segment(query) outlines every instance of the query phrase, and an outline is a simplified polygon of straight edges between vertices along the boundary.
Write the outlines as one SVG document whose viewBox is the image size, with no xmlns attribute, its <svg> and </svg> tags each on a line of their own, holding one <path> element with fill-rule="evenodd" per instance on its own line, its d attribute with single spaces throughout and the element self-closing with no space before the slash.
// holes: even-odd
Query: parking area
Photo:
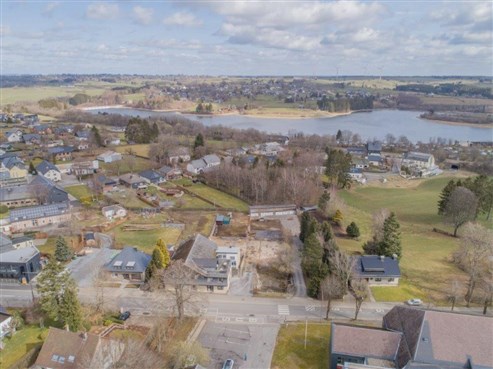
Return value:
<svg viewBox="0 0 493 369">
<path fill-rule="evenodd" d="M 249 369 L 266 369 L 270 368 L 270 364 L 279 328 L 279 324 L 248 324 L 220 323 L 208 321 L 199 335 L 198 340 L 204 347 L 210 350 L 211 362 L 209 366 L 210 369 L 221 369 L 224 362 L 228 359 L 235 360 L 234 368 Z"/>
<path fill-rule="evenodd" d="M 92 287 L 95 278 L 101 267 L 120 251 L 115 249 L 103 248 L 100 249 L 94 248 L 84 256 L 78 257 L 70 262 L 67 266 L 67 268 L 71 273 L 71 275 L 79 286 L 79 288 Z"/>
</svg>

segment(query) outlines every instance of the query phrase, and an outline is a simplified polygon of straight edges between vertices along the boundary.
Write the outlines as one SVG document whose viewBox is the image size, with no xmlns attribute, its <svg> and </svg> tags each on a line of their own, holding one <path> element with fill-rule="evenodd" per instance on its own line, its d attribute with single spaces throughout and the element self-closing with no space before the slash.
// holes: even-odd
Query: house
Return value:
<svg viewBox="0 0 493 369">
<path fill-rule="evenodd" d="M 77 151 L 81 151 L 88 150 L 89 148 L 89 143 L 86 141 L 81 141 L 77 143 L 75 147 Z"/>
<path fill-rule="evenodd" d="M 179 147 L 173 150 L 172 150 L 169 156 L 169 162 L 170 164 L 175 165 L 181 162 L 189 162 L 191 159 L 190 153 L 188 148 L 184 147 Z"/>
<path fill-rule="evenodd" d="M 230 247 L 217 247 L 216 253 L 216 257 L 220 262 L 222 259 L 226 259 L 230 261 L 230 263 L 231 267 L 235 268 L 239 268 L 241 259 L 240 249 L 237 247 L 228 246 Z"/>
<path fill-rule="evenodd" d="M 71 165 L 70 169 L 70 173 L 71 173 L 77 176 L 82 176 L 94 174 L 99 168 L 99 161 L 97 160 L 93 160 L 91 161 L 87 161 L 75 162 Z"/>
<path fill-rule="evenodd" d="M 187 166 L 187 171 L 193 174 L 199 174 L 212 169 L 213 168 L 220 165 L 221 161 L 219 157 L 214 154 L 204 156 L 200 159 L 191 161 Z"/>
<path fill-rule="evenodd" d="M 368 155 L 367 159 L 369 164 L 375 166 L 379 166 L 383 164 L 383 159 L 380 155 L 376 155 L 372 154 L 373 155 Z"/>
<path fill-rule="evenodd" d="M 230 284 L 231 274 L 231 262 L 228 258 L 218 257 L 217 252 L 218 247 L 214 242 L 199 234 L 186 241 L 179 246 L 173 255 L 173 261 L 182 260 L 184 264 L 191 271 L 192 277 L 188 280 L 184 282 L 199 291 L 208 292 L 227 293 Z M 172 288 L 174 282 L 165 276 L 163 280 L 167 288 Z"/>
<path fill-rule="evenodd" d="M 46 124 L 37 124 L 32 127 L 33 132 L 40 135 L 51 134 L 52 132 L 52 130 L 50 126 Z"/>
<path fill-rule="evenodd" d="M 70 221 L 72 215 L 68 203 L 57 203 L 59 204 L 42 205 L 16 209 L 12 209 L 9 216 L 10 222 L 10 228 L 13 233 L 37 229 L 52 225 L 58 224 Z"/>
<path fill-rule="evenodd" d="M 145 170 L 139 173 L 139 175 L 143 178 L 147 179 L 148 183 L 159 184 L 167 181 L 166 180 L 165 177 L 158 172 L 153 170 Z"/>
<path fill-rule="evenodd" d="M 112 151 L 107 151 L 97 156 L 97 160 L 101 161 L 105 163 L 111 163 L 113 162 L 122 160 L 122 155 L 123 154 Z"/>
<path fill-rule="evenodd" d="M 202 158 L 206 164 L 207 168 L 218 166 L 221 164 L 221 160 L 220 159 L 217 155 L 213 154 L 209 155 L 207 155 Z"/>
<path fill-rule="evenodd" d="M 346 150 L 347 152 L 353 156 L 359 157 L 363 157 L 367 155 L 367 151 L 365 147 L 348 147 Z"/>
<path fill-rule="evenodd" d="M 181 169 L 177 168 L 173 168 L 169 166 L 164 166 L 157 170 L 157 171 L 164 176 L 166 180 L 171 180 L 181 178 L 183 173 Z"/>
<path fill-rule="evenodd" d="M 34 178 L 29 184 L 30 191 L 35 194 L 41 204 L 50 204 L 68 202 L 69 198 L 68 193 L 62 188 L 54 183 L 54 182 L 43 176 L 37 176 L 34 177 Z"/>
<path fill-rule="evenodd" d="M 24 121 L 25 122 L 31 124 L 35 124 L 39 122 L 39 118 L 37 114 L 26 114 L 23 119 Z"/>
<path fill-rule="evenodd" d="M 56 161 L 67 161 L 72 159 L 72 154 L 74 150 L 74 148 L 70 146 L 56 146 L 58 147 L 49 148 L 48 150 L 48 154 L 52 156 L 53 156 Z"/>
<path fill-rule="evenodd" d="M 403 369 L 444 368 L 450 369 L 479 368 L 493 368 L 493 351 L 490 346 L 493 339 L 493 318 L 481 316 L 463 314 L 451 312 L 427 310 L 396 305 L 383 317 L 382 329 L 378 329 L 359 326 L 350 326 L 332 323 L 330 347 L 330 369 L 345 368 L 352 368 L 352 363 L 359 363 L 358 368 L 367 369 L 373 366 Z"/>
<path fill-rule="evenodd" d="M 398 286 L 401 274 L 397 257 L 390 257 L 374 255 L 363 255 L 356 258 L 354 270 L 356 276 L 366 279 L 370 286 Z"/>
<path fill-rule="evenodd" d="M 103 193 L 105 193 L 113 191 L 118 188 L 118 183 L 114 180 L 102 174 L 95 175 L 94 182 L 96 186 L 101 186 L 103 191 Z"/>
<path fill-rule="evenodd" d="M 27 176 L 28 172 L 26 166 L 22 160 L 18 157 L 14 155 L 12 156 L 8 156 L 3 158 L 1 163 L 1 167 L 7 169 L 9 172 L 10 178 L 24 178 Z"/>
<path fill-rule="evenodd" d="M 363 177 L 363 173 L 362 169 L 358 168 L 350 168 L 349 173 L 350 178 L 356 181 L 362 181 Z"/>
<path fill-rule="evenodd" d="M 281 145 L 277 142 L 269 142 L 259 145 L 257 152 L 262 155 L 269 156 L 277 156 L 280 152 L 284 150 Z"/>
<path fill-rule="evenodd" d="M 424 169 L 433 169 L 435 166 L 435 160 L 433 155 L 425 153 L 417 152 L 409 152 L 404 155 L 402 161 L 402 165 L 409 167 Z"/>
<path fill-rule="evenodd" d="M 296 205 L 259 205 L 257 206 L 250 206 L 249 213 L 251 219 L 257 219 L 267 217 L 287 216 L 296 214 Z"/>
<path fill-rule="evenodd" d="M 41 142 L 41 136 L 38 134 L 23 134 L 22 136 L 22 140 L 25 144 L 29 145 L 40 144 Z"/>
<path fill-rule="evenodd" d="M 395 363 L 397 360 L 397 355 L 403 336 L 401 332 L 394 332 L 381 329 L 332 323 L 331 328 L 330 351 L 330 369 L 344 369 L 346 363 L 354 363 L 368 365 L 369 367 L 374 366 L 390 368 L 395 368 Z"/>
<path fill-rule="evenodd" d="M 41 271 L 40 252 L 34 245 L 28 246 L 1 252 L 6 249 L 0 247 L 0 279 L 11 279 L 19 281 L 25 280 L 27 283 Z"/>
<path fill-rule="evenodd" d="M 367 145 L 367 152 L 368 156 L 372 155 L 381 156 L 382 147 L 382 143 L 378 141 L 373 141 L 375 142 L 368 142 Z"/>
<path fill-rule="evenodd" d="M 133 282 L 142 283 L 145 279 L 145 271 L 151 259 L 151 256 L 140 251 L 135 247 L 126 246 L 121 252 L 111 259 L 108 263 L 104 265 L 104 270 L 110 275 L 112 279 L 121 280 L 119 281 L 127 280 Z"/>
<path fill-rule="evenodd" d="M 14 249 L 18 249 L 28 247 L 34 246 L 34 244 L 33 239 L 27 236 L 21 236 L 19 237 L 11 238 L 12 246 Z"/>
<path fill-rule="evenodd" d="M 17 142 L 22 142 L 22 138 L 23 132 L 20 130 L 12 130 L 14 131 L 9 131 L 5 133 L 5 136 L 8 142 L 12 143 Z"/>
<path fill-rule="evenodd" d="M 22 207 L 35 205 L 39 205 L 38 197 L 32 187 L 26 184 L 21 185 L 9 187 L 4 187 L 0 188 L 0 205 L 4 205 L 10 208 Z"/>
<path fill-rule="evenodd" d="M 48 179 L 54 182 L 58 182 L 61 181 L 61 173 L 59 169 L 53 164 L 45 160 L 44 159 L 41 163 L 36 166 L 36 170 L 38 174 L 43 176 Z"/>
<path fill-rule="evenodd" d="M 10 332 L 12 319 L 11 315 L 7 313 L 6 309 L 2 306 L 0 306 L 0 340 L 4 337 Z"/>
<path fill-rule="evenodd" d="M 132 189 L 142 188 L 146 188 L 148 183 L 146 179 L 137 174 L 128 173 L 119 177 L 119 183 L 127 187 L 134 188 Z"/>
<path fill-rule="evenodd" d="M 107 145 L 109 145 L 116 146 L 121 144 L 121 140 L 119 138 L 111 137 L 112 138 L 107 138 L 104 140 L 104 144 Z"/>
<path fill-rule="evenodd" d="M 111 205 L 102 208 L 102 214 L 109 220 L 111 220 L 115 218 L 123 218 L 127 216 L 127 212 L 125 208 L 119 205 Z"/>
<path fill-rule="evenodd" d="M 86 141 L 90 138 L 91 132 L 88 130 L 80 130 L 82 131 L 77 131 L 74 136 L 79 141 Z"/>
<path fill-rule="evenodd" d="M 83 237 L 84 243 L 86 247 L 96 247 L 98 244 L 94 233 L 92 232 L 87 232 L 89 233 L 85 233 Z"/>
<path fill-rule="evenodd" d="M 365 169 L 369 167 L 369 163 L 367 159 L 356 157 L 358 158 L 353 158 L 352 161 L 355 168 L 361 169 Z"/>
<path fill-rule="evenodd" d="M 100 369 L 104 369 L 113 368 L 120 359 L 123 353 L 124 347 L 122 343 L 90 333 L 78 333 L 51 327 L 34 364 L 30 369 L 79 369 L 83 368 Z"/>
</svg>

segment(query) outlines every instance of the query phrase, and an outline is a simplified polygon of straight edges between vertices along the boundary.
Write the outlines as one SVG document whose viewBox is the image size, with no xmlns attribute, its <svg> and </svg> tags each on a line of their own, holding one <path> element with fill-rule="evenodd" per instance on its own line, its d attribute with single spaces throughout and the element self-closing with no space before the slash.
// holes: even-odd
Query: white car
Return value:
<svg viewBox="0 0 493 369">
<path fill-rule="evenodd" d="M 422 300 L 418 299 L 411 299 L 407 301 L 407 304 L 411 306 L 419 306 L 423 304 Z"/>
</svg>

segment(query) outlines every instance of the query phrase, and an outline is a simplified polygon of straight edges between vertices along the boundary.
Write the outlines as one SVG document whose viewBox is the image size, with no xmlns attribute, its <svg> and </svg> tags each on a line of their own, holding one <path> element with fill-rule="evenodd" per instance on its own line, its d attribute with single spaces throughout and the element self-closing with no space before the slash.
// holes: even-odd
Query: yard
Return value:
<svg viewBox="0 0 493 369">
<path fill-rule="evenodd" d="M 403 254 L 400 265 L 403 276 L 400 288 L 374 288 L 374 297 L 379 301 L 401 301 L 413 297 L 422 297 L 427 301 L 438 303 L 444 303 L 446 299 L 446 292 L 451 279 L 455 278 L 464 279 L 466 275 L 450 262 L 450 256 L 458 246 L 458 240 L 452 237 L 433 232 L 433 227 L 451 231 L 451 227 L 443 224 L 441 217 L 437 215 L 437 203 L 440 191 L 451 178 L 442 177 L 425 180 L 413 188 L 388 188 L 360 187 L 347 191 L 341 191 L 340 194 L 347 205 L 342 210 L 344 216 L 343 225 L 344 229 L 352 220 L 357 223 L 361 231 L 361 236 L 359 240 L 344 238 L 338 238 L 338 243 L 343 249 L 353 252 L 362 252 L 362 246 L 365 241 L 371 238 L 371 216 L 374 211 L 385 208 L 395 212 L 401 225 Z"/>
<path fill-rule="evenodd" d="M 205 185 L 201 183 L 197 183 L 185 188 L 190 191 L 208 200 L 214 202 L 218 206 L 228 209 L 233 209 L 240 212 L 247 212 L 249 208 L 248 204 L 243 201 L 223 192 L 220 191 Z"/>
<path fill-rule="evenodd" d="M 80 184 L 82 185 L 76 185 L 63 188 L 71 195 L 74 196 L 77 200 L 82 201 L 82 199 L 91 199 L 92 197 L 92 193 L 88 186 L 84 184 Z"/>
<path fill-rule="evenodd" d="M 116 191 L 106 194 L 106 196 L 113 200 L 117 202 L 121 205 L 126 208 L 151 208 L 151 206 L 144 202 L 140 200 L 137 196 L 136 191 L 128 188 L 120 187 L 120 191 Z"/>
<path fill-rule="evenodd" d="M 149 158 L 149 151 L 150 145 L 148 144 L 136 144 L 134 145 L 122 145 L 115 147 L 115 151 L 120 153 L 125 154 L 131 151 L 136 155 L 147 158 Z"/>
<path fill-rule="evenodd" d="M 56 246 L 56 240 L 59 236 L 52 236 L 54 237 L 49 237 L 44 244 L 36 246 L 41 253 L 41 254 L 50 255 L 54 255 Z M 77 238 L 76 236 L 73 236 L 69 237 L 64 237 L 64 238 L 69 246 L 70 247 L 72 247 L 76 252 L 77 244 Z"/>
<path fill-rule="evenodd" d="M 19 360 L 31 350 L 42 343 L 45 337 L 44 336 L 48 328 L 40 328 L 37 326 L 25 326 L 25 327 L 17 331 L 12 338 L 4 338 L 5 348 L 1 351 L 0 358 L 0 369 L 7 369 Z"/>
<path fill-rule="evenodd" d="M 292 323 L 281 326 L 279 331 L 271 365 L 272 369 L 328 369 L 329 356 L 330 324 L 318 324 L 310 323 L 307 327 L 307 340 L 305 349 L 305 324 Z"/>
<path fill-rule="evenodd" d="M 147 159 L 142 158 L 124 154 L 122 160 L 116 162 L 110 163 L 101 163 L 101 168 L 108 171 L 113 175 L 120 175 L 132 172 L 133 173 L 138 173 L 144 170 L 151 169 L 153 166 L 151 162 Z"/>
</svg>

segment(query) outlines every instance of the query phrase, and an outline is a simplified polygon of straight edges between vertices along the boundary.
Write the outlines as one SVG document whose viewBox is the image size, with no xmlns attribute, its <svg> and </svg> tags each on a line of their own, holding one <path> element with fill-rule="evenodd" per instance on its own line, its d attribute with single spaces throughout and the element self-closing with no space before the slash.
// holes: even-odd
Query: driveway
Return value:
<svg viewBox="0 0 493 369">
<path fill-rule="evenodd" d="M 221 369 L 225 360 L 229 359 L 233 359 L 235 363 L 234 367 L 241 369 L 269 369 L 273 353 L 279 328 L 279 324 L 250 324 L 220 323 L 208 321 L 199 335 L 198 340 L 204 347 L 210 349 L 210 354 L 211 362 L 209 366 L 210 369 Z"/>
<path fill-rule="evenodd" d="M 72 276 L 80 288 L 92 287 L 94 280 L 102 266 L 121 250 L 110 249 L 113 240 L 107 235 L 100 233 L 96 233 L 95 237 L 99 240 L 101 248 L 90 248 L 90 252 L 83 256 L 78 257 L 67 265 L 67 270 L 70 270 Z"/>
</svg>

